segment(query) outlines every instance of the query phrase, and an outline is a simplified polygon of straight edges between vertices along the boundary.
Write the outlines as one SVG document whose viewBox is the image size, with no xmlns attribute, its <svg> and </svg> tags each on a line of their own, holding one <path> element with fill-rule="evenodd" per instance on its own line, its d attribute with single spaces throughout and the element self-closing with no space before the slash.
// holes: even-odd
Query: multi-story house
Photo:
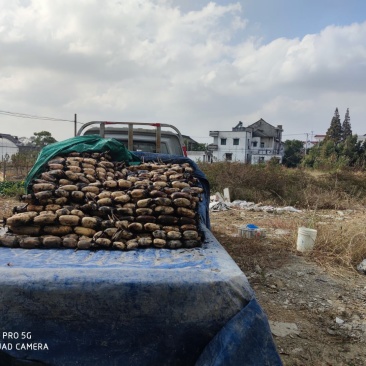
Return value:
<svg viewBox="0 0 366 366">
<path fill-rule="evenodd" d="M 17 154 L 19 151 L 19 141 L 16 136 L 13 136 L 9 134 L 4 134 L 0 133 L 0 161 L 6 161 L 10 159 L 12 155 Z"/>
<path fill-rule="evenodd" d="M 275 158 L 281 163 L 284 151 L 283 152 L 282 134 L 283 130 L 281 125 L 274 127 L 262 119 L 246 127 L 244 127 L 241 121 L 230 131 L 210 131 L 210 135 L 214 140 L 212 144 L 208 145 L 208 148 L 211 153 L 211 161 L 238 161 L 253 164 L 263 163 Z"/>
</svg>

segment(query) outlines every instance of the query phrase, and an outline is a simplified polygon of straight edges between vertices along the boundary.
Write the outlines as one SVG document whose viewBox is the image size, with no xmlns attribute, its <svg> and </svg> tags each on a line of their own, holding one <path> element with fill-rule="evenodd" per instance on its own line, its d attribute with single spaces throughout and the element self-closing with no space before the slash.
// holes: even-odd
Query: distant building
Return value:
<svg viewBox="0 0 366 366">
<path fill-rule="evenodd" d="M 20 143 L 17 137 L 9 134 L 0 134 L 0 160 L 3 161 L 7 161 L 12 158 L 10 157 L 13 155 L 18 153 L 19 151 L 19 145 Z"/>
<path fill-rule="evenodd" d="M 19 140 L 17 136 L 15 136 L 8 134 L 0 133 L 0 161 L 7 161 L 11 160 L 12 155 L 19 153 L 28 153 L 32 151 L 39 152 L 40 148 L 35 146 L 30 143 L 25 144 Z"/>
<path fill-rule="evenodd" d="M 317 134 L 317 135 L 312 136 L 312 138 L 306 141 L 303 141 L 303 144 L 305 152 L 306 154 L 306 151 L 313 147 L 321 142 L 325 139 L 326 135 L 321 135 Z M 307 136 L 309 135 L 307 134 L 306 134 Z"/>
<path fill-rule="evenodd" d="M 366 134 L 362 135 L 357 135 L 357 142 L 359 142 L 364 143 L 366 139 Z"/>
<path fill-rule="evenodd" d="M 321 142 L 325 140 L 326 135 L 322 135 L 318 134 L 319 135 L 314 135 L 313 140 L 311 141 L 304 142 L 304 147 L 305 149 L 309 149 L 313 147 Z M 366 134 L 364 135 L 357 135 L 357 142 L 361 142 L 363 143 L 366 139 Z"/>
<path fill-rule="evenodd" d="M 241 121 L 230 131 L 210 131 L 210 136 L 214 139 L 213 143 L 208 145 L 208 149 L 210 153 L 210 161 L 236 161 L 253 164 L 264 163 L 275 157 L 281 164 L 284 152 L 282 141 L 282 124 L 275 127 L 271 125 L 261 118 L 260 120 L 246 127 L 244 127 Z"/>
<path fill-rule="evenodd" d="M 314 141 L 318 143 L 324 140 L 326 136 L 327 135 L 322 135 L 316 134 L 318 135 L 314 135 Z"/>
</svg>

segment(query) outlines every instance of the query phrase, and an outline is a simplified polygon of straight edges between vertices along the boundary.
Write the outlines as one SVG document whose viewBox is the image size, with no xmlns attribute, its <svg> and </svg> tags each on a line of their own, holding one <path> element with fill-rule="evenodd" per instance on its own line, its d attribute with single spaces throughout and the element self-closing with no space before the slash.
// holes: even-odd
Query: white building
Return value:
<svg viewBox="0 0 366 366">
<path fill-rule="evenodd" d="M 0 134 L 0 161 L 7 161 L 12 158 L 10 157 L 13 155 L 18 153 L 19 151 L 19 145 L 18 147 L 19 142 L 17 138 L 11 135 L 7 134 Z"/>
<path fill-rule="evenodd" d="M 214 138 L 214 142 L 207 147 L 211 151 L 212 157 L 211 161 L 236 161 L 254 164 L 263 163 L 275 158 L 281 163 L 283 156 L 282 134 L 283 130 L 281 125 L 274 127 L 262 119 L 247 127 L 243 127 L 243 123 L 239 122 L 231 131 L 210 131 L 210 136 Z"/>
</svg>

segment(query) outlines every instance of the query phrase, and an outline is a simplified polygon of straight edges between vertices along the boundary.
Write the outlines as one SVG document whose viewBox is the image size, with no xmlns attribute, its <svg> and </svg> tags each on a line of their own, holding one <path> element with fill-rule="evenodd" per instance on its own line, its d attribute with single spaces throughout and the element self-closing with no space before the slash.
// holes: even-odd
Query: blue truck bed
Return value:
<svg viewBox="0 0 366 366">
<path fill-rule="evenodd" d="M 201 228 L 205 238 L 201 248 L 175 250 L 148 248 L 125 252 L 106 250 L 93 251 L 85 250 L 0 248 L 0 366 L 12 358 L 13 364 L 42 365 L 98 365 L 102 366 L 139 365 L 205 366 L 210 365 L 282 365 L 271 335 L 266 316 L 257 302 L 245 275 L 209 230 L 210 225 L 208 211 L 209 188 L 204 176 L 191 160 L 184 158 L 140 153 L 139 157 L 151 160 L 157 159 L 181 163 L 188 160 L 196 169 L 196 174 L 205 190 L 199 209 Z"/>
<path fill-rule="evenodd" d="M 206 229 L 206 240 L 201 248 L 176 250 L 150 248 L 128 252 L 110 251 L 90 251 L 23 249 L 0 248 L 0 286 L 1 290 L 0 315 L 0 327 L 2 332 L 25 333 L 32 338 L 11 340 L 3 337 L 1 343 L 14 345 L 7 353 L 17 358 L 38 360 L 50 365 L 265 365 L 276 365 L 280 364 L 265 316 L 255 299 L 245 276 L 210 232 Z M 23 344 L 41 344 L 37 349 L 21 349 Z"/>
</svg>

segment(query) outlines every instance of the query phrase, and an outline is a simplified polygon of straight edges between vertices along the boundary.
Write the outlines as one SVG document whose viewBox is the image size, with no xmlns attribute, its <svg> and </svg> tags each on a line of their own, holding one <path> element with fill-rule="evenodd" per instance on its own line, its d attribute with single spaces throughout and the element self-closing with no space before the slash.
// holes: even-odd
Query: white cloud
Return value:
<svg viewBox="0 0 366 366">
<path fill-rule="evenodd" d="M 202 141 L 209 142 L 208 131 L 214 129 L 230 129 L 240 120 L 250 125 L 258 118 L 263 118 L 274 125 L 281 124 L 288 133 L 302 132 L 310 118 L 320 134 L 327 129 L 335 107 L 341 110 L 350 107 L 353 130 L 362 128 L 362 119 L 366 112 L 362 102 L 365 96 L 366 62 L 366 23 L 357 23 L 342 27 L 330 26 L 317 34 L 310 34 L 300 39 L 279 38 L 265 45 L 260 39 L 247 36 L 245 27 L 249 21 L 239 3 L 218 6 L 212 1 L 199 10 L 183 13 L 169 1 L 127 0 L 51 0 L 8 1 L 0 0 L 0 68 L 0 86 L 1 110 L 71 118 L 75 112 L 84 123 L 92 119 L 160 121 L 178 125 L 182 132 L 197 137 L 208 137 Z M 57 139 L 70 137 L 71 129 L 65 131 L 64 124 L 47 126 L 28 121 L 28 126 L 21 131 L 29 136 L 38 130 L 48 128 Z M 1 132 L 17 134 L 21 121 L 14 122 L 9 116 L 3 123 Z"/>
</svg>

